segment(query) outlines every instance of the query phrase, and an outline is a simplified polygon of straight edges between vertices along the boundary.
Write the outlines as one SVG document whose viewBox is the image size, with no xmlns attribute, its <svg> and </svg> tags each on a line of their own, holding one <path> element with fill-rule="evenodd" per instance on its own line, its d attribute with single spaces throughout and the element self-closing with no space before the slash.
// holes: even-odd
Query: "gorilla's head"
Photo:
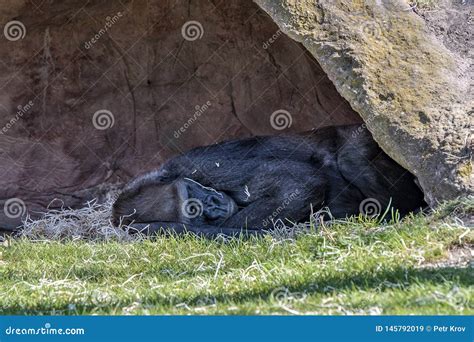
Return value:
<svg viewBox="0 0 474 342">
<path fill-rule="evenodd" d="M 112 215 L 113 223 L 118 226 L 120 224 L 162 222 L 177 222 L 197 225 L 201 224 L 220 225 L 237 212 L 237 206 L 233 199 L 224 193 L 203 185 L 189 178 L 181 178 L 169 183 L 151 182 L 132 184 L 123 190 L 113 205 Z"/>
</svg>

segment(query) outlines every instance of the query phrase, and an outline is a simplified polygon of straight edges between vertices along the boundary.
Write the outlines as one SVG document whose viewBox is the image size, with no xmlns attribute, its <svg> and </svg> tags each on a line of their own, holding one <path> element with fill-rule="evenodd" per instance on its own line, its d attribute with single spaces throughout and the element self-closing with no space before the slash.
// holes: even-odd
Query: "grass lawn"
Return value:
<svg viewBox="0 0 474 342">
<path fill-rule="evenodd" d="M 473 217 L 473 201 L 466 203 L 448 206 L 428 217 L 421 215 L 409 217 L 400 222 L 384 224 L 361 218 L 355 218 L 291 238 L 271 237 L 226 241 L 211 241 L 190 236 L 164 236 L 149 240 L 131 242 L 39 241 L 34 242 L 24 239 L 9 239 L 0 246 L 0 314 L 474 314 L 474 268 L 468 259 L 474 243 L 473 231 L 454 216 Z M 455 212 L 453 216 L 446 216 L 447 210 Z"/>
</svg>

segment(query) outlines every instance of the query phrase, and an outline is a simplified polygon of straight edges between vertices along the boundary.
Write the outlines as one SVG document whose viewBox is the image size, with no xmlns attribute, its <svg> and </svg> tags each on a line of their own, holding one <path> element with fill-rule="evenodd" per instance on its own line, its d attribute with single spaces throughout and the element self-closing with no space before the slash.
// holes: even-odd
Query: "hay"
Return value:
<svg viewBox="0 0 474 342">
<path fill-rule="evenodd" d="M 87 202 L 83 208 L 75 209 L 62 207 L 59 209 L 50 209 L 46 212 L 38 219 L 33 219 L 28 216 L 23 222 L 23 227 L 18 235 L 31 240 L 52 241 L 77 240 L 94 241 L 116 241 L 123 242 L 140 240 L 148 238 L 144 235 L 136 232 L 134 228 L 124 225 L 116 228 L 111 221 L 111 210 L 117 194 L 109 194 L 105 202 L 101 203 L 96 199 Z M 272 228 L 267 234 L 275 240 L 279 241 L 296 239 L 299 235 L 315 232 L 323 221 L 323 216 L 332 217 L 327 208 L 310 215 L 310 222 L 302 223 L 293 223 L 289 221 L 277 220 L 272 222 Z M 222 236 L 223 240 L 233 240 L 227 237 Z M 332 222 L 326 222 L 327 225 Z"/>
<path fill-rule="evenodd" d="M 23 223 L 23 228 L 18 235 L 33 240 L 49 240 L 53 241 L 72 240 L 101 241 L 118 241 L 122 242 L 142 240 L 148 237 L 136 232 L 134 228 L 127 226 L 115 227 L 111 222 L 111 209 L 117 194 L 109 194 L 105 202 L 101 203 L 95 200 L 86 203 L 85 207 L 78 209 L 64 208 L 48 210 L 40 219 L 32 219 L 28 217 Z M 295 240 L 299 235 L 312 234 L 327 234 L 332 224 L 350 224 L 352 220 L 336 220 L 330 213 L 328 207 L 311 214 L 309 222 L 303 223 L 294 223 L 287 220 L 280 220 L 272 221 L 273 226 L 268 235 L 276 241 Z M 434 214 L 435 219 L 446 219 L 455 217 L 457 224 L 463 222 L 462 226 L 472 227 L 474 207 L 474 196 L 465 198 L 443 204 Z M 390 225 L 380 223 L 377 230 L 389 228 Z M 226 240 L 231 239 L 222 237 Z"/>
<path fill-rule="evenodd" d="M 106 202 L 100 203 L 96 200 L 88 201 L 84 208 L 74 209 L 61 207 L 60 209 L 50 209 L 39 219 L 26 218 L 23 223 L 23 229 L 19 232 L 19 236 L 34 240 L 76 240 L 99 241 L 131 241 L 143 238 L 138 234 L 129 234 L 127 225 L 119 228 L 113 226 L 110 220 L 112 205 L 114 201 L 114 196 L 108 196 Z"/>
</svg>

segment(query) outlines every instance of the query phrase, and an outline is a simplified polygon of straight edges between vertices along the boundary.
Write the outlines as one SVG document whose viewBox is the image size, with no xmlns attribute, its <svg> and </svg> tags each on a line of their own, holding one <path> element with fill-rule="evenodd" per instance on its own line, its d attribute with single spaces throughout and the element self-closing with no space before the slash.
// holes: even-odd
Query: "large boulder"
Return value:
<svg viewBox="0 0 474 342">
<path fill-rule="evenodd" d="M 424 13 L 422 5 L 428 1 L 418 1 L 418 8 L 402 0 L 255 0 L 273 19 L 284 33 L 306 47 L 320 64 L 340 93 L 362 117 L 378 143 L 393 158 L 403 166 L 417 176 L 429 203 L 433 206 L 442 201 L 473 193 L 472 140 L 474 109 L 472 26 L 472 1 L 448 1 L 432 2 L 436 7 Z"/>
</svg>

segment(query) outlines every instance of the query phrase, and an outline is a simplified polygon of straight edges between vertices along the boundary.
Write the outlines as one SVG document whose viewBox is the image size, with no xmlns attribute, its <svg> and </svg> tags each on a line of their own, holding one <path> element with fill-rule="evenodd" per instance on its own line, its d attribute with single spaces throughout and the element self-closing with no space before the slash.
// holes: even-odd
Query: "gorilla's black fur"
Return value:
<svg viewBox="0 0 474 342">
<path fill-rule="evenodd" d="M 403 215 L 425 206 L 422 193 L 415 183 L 414 177 L 385 154 L 378 146 L 368 131 L 360 126 L 340 127 L 329 127 L 301 134 L 259 137 L 230 141 L 194 149 L 170 160 L 158 170 L 137 178 L 127 185 L 113 207 L 113 219 L 117 224 L 121 219 L 140 230 L 150 223 L 150 232 L 162 228 L 178 231 L 187 230 L 208 235 L 219 233 L 237 234 L 243 228 L 256 233 L 263 229 L 272 227 L 272 221 L 279 219 L 295 222 L 308 221 L 311 209 L 315 211 L 327 206 L 333 217 L 340 218 L 361 213 L 361 204 L 369 202 L 383 211 L 389 204 Z M 197 200 L 198 215 L 182 215 L 189 200 Z"/>
</svg>

